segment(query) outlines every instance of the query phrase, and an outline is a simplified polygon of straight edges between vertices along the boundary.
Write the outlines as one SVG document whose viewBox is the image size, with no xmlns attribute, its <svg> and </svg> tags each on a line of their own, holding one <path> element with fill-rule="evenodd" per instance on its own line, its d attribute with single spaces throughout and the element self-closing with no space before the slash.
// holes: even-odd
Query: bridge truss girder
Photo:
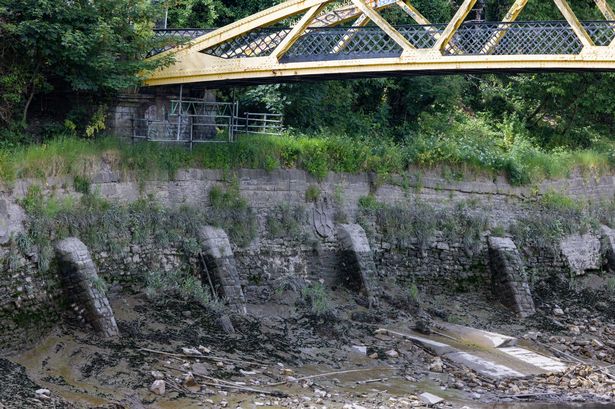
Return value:
<svg viewBox="0 0 615 409">
<path fill-rule="evenodd" d="M 321 77 L 356 77 L 393 75 L 397 73 L 417 73 L 497 71 L 572 70 L 593 70 L 608 71 L 615 70 L 615 21 L 615 14 L 605 0 L 594 0 L 598 8 L 608 21 L 600 30 L 607 30 L 609 37 L 596 44 L 595 33 L 590 34 L 587 24 L 579 21 L 566 0 L 552 0 L 565 18 L 568 37 L 579 43 L 579 50 L 569 53 L 497 53 L 498 47 L 510 37 L 509 31 L 517 29 L 512 25 L 523 10 L 529 0 L 516 0 L 503 20 L 489 27 L 489 34 L 482 40 L 472 39 L 472 30 L 466 30 L 462 38 L 480 45 L 476 54 L 468 54 L 457 37 L 462 35 L 460 28 L 477 0 L 464 0 L 449 23 L 440 27 L 433 25 L 407 0 L 354 0 L 340 8 L 330 11 L 324 9 L 334 0 L 290 0 L 279 5 L 198 37 L 186 44 L 163 52 L 150 58 L 159 58 L 164 55 L 173 55 L 174 63 L 147 75 L 145 84 L 150 86 L 193 83 L 266 82 L 282 82 L 298 78 Z M 329 53 L 331 58 L 302 60 L 286 58 L 289 52 L 297 42 L 315 35 L 317 30 L 325 30 L 354 20 L 352 27 L 344 27 L 342 35 Z M 379 35 L 399 50 L 399 55 L 386 55 L 376 58 L 349 57 L 342 53 L 371 20 L 380 31 Z M 380 14 L 378 10 L 397 6 L 414 19 L 425 34 L 420 47 L 409 40 L 407 32 L 403 34 Z M 281 21 L 297 16 L 301 17 L 294 26 L 284 30 L 274 30 L 263 36 L 253 34 Z M 251 38 L 255 39 L 234 43 L 239 38 Z"/>
</svg>

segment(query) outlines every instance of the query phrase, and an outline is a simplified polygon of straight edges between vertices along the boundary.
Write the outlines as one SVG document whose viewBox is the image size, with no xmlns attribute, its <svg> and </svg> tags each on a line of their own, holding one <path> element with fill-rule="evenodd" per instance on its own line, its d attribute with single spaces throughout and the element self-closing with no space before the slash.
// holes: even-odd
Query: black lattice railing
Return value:
<svg viewBox="0 0 615 409">
<path fill-rule="evenodd" d="M 597 46 L 608 46 L 615 38 L 615 22 L 611 21 L 593 21 L 589 22 L 583 22 L 583 25 Z"/>
<path fill-rule="evenodd" d="M 581 51 L 582 45 L 569 25 L 563 21 L 548 22 L 548 21 L 540 22 L 488 23 L 475 23 L 462 25 L 454 36 L 450 43 L 456 47 L 445 50 L 447 54 L 462 55 L 469 55 L 492 54 L 498 55 L 577 54 Z"/>
<path fill-rule="evenodd" d="M 160 48 L 151 51 L 147 56 L 152 56 L 158 54 L 171 48 L 175 45 L 197 38 L 215 30 L 213 29 L 162 29 L 154 30 L 155 38 L 160 40 L 162 42 L 166 42 L 165 39 L 172 45 L 166 45 Z"/>
<path fill-rule="evenodd" d="M 537 22 L 490 23 L 480 22 L 463 23 L 456 33 L 444 53 L 446 55 L 523 55 L 552 54 L 571 55 L 578 54 L 582 49 L 582 45 L 566 21 L 541 21 Z M 366 58 L 382 58 L 400 56 L 402 48 L 379 28 L 375 26 L 365 27 L 323 27 L 308 29 L 285 54 L 283 61 L 288 62 L 320 60 Z M 227 59 L 269 56 L 280 43 L 290 32 L 290 28 L 265 28 L 248 33 L 203 51 L 207 54 Z M 395 27 L 416 49 L 424 49 L 433 47 L 439 35 L 445 28 L 446 24 L 418 25 Z M 582 23 L 598 47 L 608 45 L 615 39 L 615 21 L 591 21 Z M 163 35 L 180 35 L 186 37 L 203 35 L 206 31 L 202 30 L 165 30 Z"/>
<path fill-rule="evenodd" d="M 273 51 L 288 34 L 292 30 L 289 28 L 278 29 L 276 28 L 267 28 L 253 31 L 232 39 L 224 43 L 207 49 L 202 52 L 218 57 L 229 59 L 237 58 L 269 56 Z"/>
<path fill-rule="evenodd" d="M 338 59 L 359 58 L 397 56 L 401 54 L 402 48 L 379 28 L 371 27 L 335 28 L 319 28 L 311 29 L 301 36 L 285 55 L 284 59 L 290 61 L 312 60 L 327 59 Z"/>
</svg>

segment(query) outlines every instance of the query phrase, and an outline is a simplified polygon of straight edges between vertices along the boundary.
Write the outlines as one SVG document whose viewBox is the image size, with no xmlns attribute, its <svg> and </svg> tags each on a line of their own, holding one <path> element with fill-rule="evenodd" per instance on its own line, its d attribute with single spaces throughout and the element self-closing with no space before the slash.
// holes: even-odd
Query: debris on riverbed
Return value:
<svg viewBox="0 0 615 409">
<path fill-rule="evenodd" d="M 336 300 L 350 311 L 338 314 L 335 320 L 316 321 L 299 313 L 283 318 L 270 314 L 254 317 L 229 316 L 236 330 L 234 334 L 223 333 L 209 312 L 199 307 L 170 300 L 158 306 L 135 294 L 111 301 L 122 335 L 122 339 L 102 340 L 71 326 L 60 327 L 33 349 L 10 359 L 27 368 L 27 375 L 21 366 L 11 363 L 12 382 L 0 371 L 0 402 L 7 408 L 140 408 L 163 406 L 188 407 L 196 403 L 205 408 L 250 408 L 254 407 L 370 409 L 416 407 L 455 408 L 488 403 L 539 400 L 604 402 L 615 400 L 615 389 L 608 367 L 615 359 L 615 324 L 594 311 L 582 312 L 562 302 L 557 304 L 565 314 L 553 316 L 554 304 L 539 304 L 536 317 L 522 321 L 477 294 L 430 296 L 424 303 L 426 310 L 443 320 L 519 337 L 526 347 L 559 357 L 571 366 L 565 372 L 529 376 L 518 379 L 494 379 L 394 333 L 404 334 L 416 327 L 415 318 L 402 310 L 389 308 L 369 313 L 381 316 L 377 322 L 361 318 L 370 315 L 350 300 Z M 445 332 L 434 318 L 430 323 L 430 332 L 422 337 L 440 337 L 442 343 L 451 344 L 462 341 L 458 335 Z M 35 397 L 38 389 L 49 389 L 49 399 Z M 387 333 L 376 330 L 385 326 L 397 330 Z M 6 406 L 17 395 L 22 403 Z M 553 327 L 553 318 L 561 324 Z M 459 315 L 468 321 L 458 322 Z M 426 401 L 429 394 L 437 398 Z"/>
</svg>

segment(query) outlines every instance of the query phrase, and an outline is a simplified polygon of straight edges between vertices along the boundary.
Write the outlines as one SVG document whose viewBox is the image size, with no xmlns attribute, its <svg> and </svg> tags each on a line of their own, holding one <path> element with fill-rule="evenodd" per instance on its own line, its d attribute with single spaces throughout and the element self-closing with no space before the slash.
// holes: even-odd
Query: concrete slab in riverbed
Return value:
<svg viewBox="0 0 615 409">
<path fill-rule="evenodd" d="M 385 329 L 379 330 L 379 332 L 402 337 L 422 346 L 437 355 L 473 370 L 482 375 L 492 379 L 511 378 L 517 378 L 544 373 L 561 372 L 567 369 L 567 365 L 558 359 L 540 354 L 525 348 L 516 346 L 516 339 L 509 336 L 446 323 L 438 323 L 435 327 L 439 329 L 430 335 L 419 334 L 412 330 L 401 332 Z"/>
</svg>

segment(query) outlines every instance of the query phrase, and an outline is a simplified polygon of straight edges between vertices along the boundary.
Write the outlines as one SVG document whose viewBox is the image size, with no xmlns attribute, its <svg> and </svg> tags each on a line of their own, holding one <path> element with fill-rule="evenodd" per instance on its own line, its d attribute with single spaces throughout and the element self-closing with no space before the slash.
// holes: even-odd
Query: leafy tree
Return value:
<svg viewBox="0 0 615 409">
<path fill-rule="evenodd" d="M 140 85 L 140 73 L 155 68 L 164 61 L 144 61 L 146 53 L 160 44 L 154 37 L 152 29 L 159 14 L 158 9 L 147 0 L 0 0 L 0 56 L 0 89 L 2 94 L 0 119 L 6 126 L 18 110 L 21 124 L 25 126 L 33 99 L 51 91 L 58 93 L 68 92 L 74 95 L 95 96 L 102 99 L 121 90 Z"/>
</svg>

